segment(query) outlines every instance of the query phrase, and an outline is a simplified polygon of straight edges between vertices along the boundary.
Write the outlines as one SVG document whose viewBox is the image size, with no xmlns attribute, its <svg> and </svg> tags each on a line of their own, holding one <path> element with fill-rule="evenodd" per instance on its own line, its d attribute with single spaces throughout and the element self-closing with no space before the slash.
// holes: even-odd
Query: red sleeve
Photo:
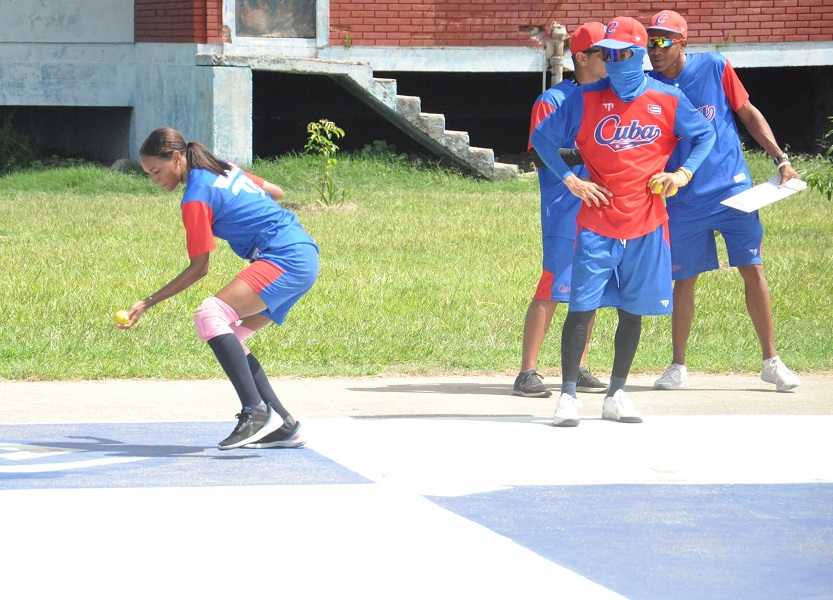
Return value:
<svg viewBox="0 0 833 600">
<path fill-rule="evenodd" d="M 217 249 L 211 226 L 213 222 L 213 211 L 206 203 L 199 201 L 187 201 L 182 206 L 182 218 L 186 233 L 186 241 L 189 259 Z"/>
<path fill-rule="evenodd" d="M 722 78 L 722 83 L 724 92 L 730 103 L 732 110 L 736 111 L 742 107 L 749 99 L 749 95 L 737 75 L 730 63 L 726 60 Z"/>
<path fill-rule="evenodd" d="M 257 176 L 245 171 L 243 171 L 248 178 L 259 187 L 263 188 L 264 180 L 262 177 Z"/>
<path fill-rule="evenodd" d="M 529 139 L 537 125 L 542 121 L 556 109 L 549 103 L 542 101 L 537 101 L 533 107 L 532 112 L 529 135 Z M 532 150 L 531 140 L 528 144 L 528 151 Z"/>
</svg>

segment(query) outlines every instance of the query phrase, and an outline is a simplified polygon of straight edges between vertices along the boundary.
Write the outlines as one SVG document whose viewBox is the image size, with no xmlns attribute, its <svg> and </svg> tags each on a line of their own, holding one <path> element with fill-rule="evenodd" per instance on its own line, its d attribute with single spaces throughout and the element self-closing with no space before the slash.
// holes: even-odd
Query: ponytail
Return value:
<svg viewBox="0 0 833 600">
<path fill-rule="evenodd" d="M 140 148 L 140 156 L 170 158 L 175 150 L 181 153 L 185 158 L 189 168 L 194 168 L 207 170 L 219 176 L 223 176 L 232 169 L 231 165 L 215 156 L 207 147 L 198 142 L 185 142 L 184 138 L 180 132 L 172 128 L 162 127 L 151 132 Z"/>
<path fill-rule="evenodd" d="M 209 171 L 219 176 L 223 176 L 232 169 L 231 165 L 216 156 L 205 146 L 199 142 L 192 141 L 187 143 L 187 147 L 185 155 L 189 168 L 195 168 Z"/>
</svg>

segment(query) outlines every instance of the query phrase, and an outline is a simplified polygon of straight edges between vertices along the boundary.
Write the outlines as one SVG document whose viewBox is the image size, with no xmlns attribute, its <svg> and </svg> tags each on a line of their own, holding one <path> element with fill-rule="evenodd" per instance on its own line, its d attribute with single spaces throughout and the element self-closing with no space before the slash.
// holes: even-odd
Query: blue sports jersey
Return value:
<svg viewBox="0 0 833 600">
<path fill-rule="evenodd" d="M 245 259 L 253 260 L 256 249 L 259 253 L 277 250 L 299 243 L 315 244 L 313 240 L 304 230 L 294 213 L 283 208 L 258 186 L 238 167 L 232 165 L 232 170 L 223 176 L 201 169 L 191 169 L 181 204 L 183 222 L 185 226 L 188 251 L 191 258 L 215 249 L 214 236 L 226 240 L 237 255 Z"/>
<path fill-rule="evenodd" d="M 563 182 L 547 168 L 539 168 L 537 171 L 541 194 L 541 224 L 543 237 L 550 237 L 554 236 L 575 239 L 577 228 L 575 218 L 579 210 L 580 200 L 572 194 Z M 555 113 L 567 97 L 579 87 L 571 80 L 565 79 L 541 94 L 536 100 L 533 107 L 530 129 L 530 135 L 541 121 Z M 585 165 L 576 165 L 570 170 L 582 179 L 590 176 Z"/>
<path fill-rule="evenodd" d="M 675 196 L 668 198 L 668 210 L 671 217 L 688 219 L 705 216 L 724 209 L 719 202 L 752 186 L 752 179 L 744 159 L 742 147 L 733 112 L 747 102 L 748 94 L 726 58 L 716 53 L 693 53 L 686 55 L 686 64 L 676 79 L 672 80 L 653 70 L 650 74 L 655 79 L 680 89 L 711 124 L 716 133 L 715 144 L 689 185 L 679 189 Z M 667 170 L 672 171 L 679 167 L 690 149 L 690 145 L 682 139 L 670 158 Z"/>
</svg>

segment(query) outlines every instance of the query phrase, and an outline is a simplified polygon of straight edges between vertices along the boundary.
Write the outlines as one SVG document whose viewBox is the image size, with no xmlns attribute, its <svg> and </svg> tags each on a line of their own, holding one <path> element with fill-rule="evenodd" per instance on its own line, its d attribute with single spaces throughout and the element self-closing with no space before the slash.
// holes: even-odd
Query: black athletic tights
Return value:
<svg viewBox="0 0 833 600">
<path fill-rule="evenodd" d="M 563 325 L 561 345 L 562 351 L 562 380 L 575 382 L 578 378 L 580 361 L 586 341 L 588 325 L 595 311 L 569 312 Z M 618 314 L 618 324 L 615 336 L 615 353 L 612 371 L 612 376 L 616 377 L 627 378 L 638 346 L 641 334 L 641 316 L 617 308 Z"/>
<path fill-rule="evenodd" d="M 224 334 L 208 340 L 208 344 L 214 353 L 218 361 L 234 387 L 244 408 L 258 406 L 261 400 L 270 405 L 282 418 L 286 418 L 289 413 L 279 400 L 272 387 L 265 372 L 259 362 L 253 354 L 246 355 L 238 339 L 232 334 Z"/>
</svg>

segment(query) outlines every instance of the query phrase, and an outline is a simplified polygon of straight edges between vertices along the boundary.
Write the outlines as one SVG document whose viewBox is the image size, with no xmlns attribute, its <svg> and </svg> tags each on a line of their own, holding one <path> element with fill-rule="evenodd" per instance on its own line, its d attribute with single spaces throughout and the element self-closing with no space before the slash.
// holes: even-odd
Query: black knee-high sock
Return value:
<svg viewBox="0 0 833 600">
<path fill-rule="evenodd" d="M 206 341 L 235 389 L 244 408 L 256 408 L 263 402 L 256 385 L 242 346 L 234 334 L 230 333 L 212 338 Z"/>
<path fill-rule="evenodd" d="M 289 416 L 289 413 L 279 400 L 271 385 L 265 372 L 261 365 L 255 356 L 250 353 L 247 357 L 248 364 L 258 391 L 262 399 L 267 403 L 284 419 Z"/>
<path fill-rule="evenodd" d="M 618 308 L 618 323 L 615 335 L 615 353 L 611 376 L 627 379 L 640 340 L 642 325 L 642 317 Z"/>
<path fill-rule="evenodd" d="M 562 382 L 574 382 L 578 380 L 581 358 L 586 342 L 588 325 L 595 311 L 585 311 L 583 312 L 569 312 L 565 320 L 562 331 L 561 346 L 562 378 Z"/>
</svg>

